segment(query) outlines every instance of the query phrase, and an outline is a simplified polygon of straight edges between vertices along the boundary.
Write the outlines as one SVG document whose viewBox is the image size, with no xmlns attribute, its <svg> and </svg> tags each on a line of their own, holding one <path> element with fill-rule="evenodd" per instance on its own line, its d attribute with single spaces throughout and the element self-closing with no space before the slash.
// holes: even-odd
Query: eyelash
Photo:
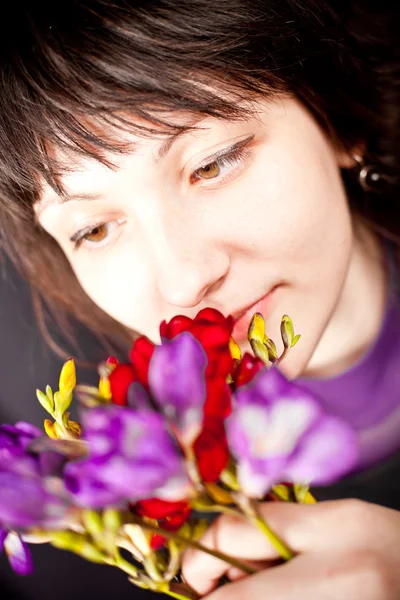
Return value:
<svg viewBox="0 0 400 600">
<path fill-rule="evenodd" d="M 235 148 L 231 148 L 219 156 L 215 156 L 212 160 L 209 159 L 197 168 L 190 176 L 190 181 L 193 183 L 197 181 L 208 181 L 198 176 L 195 177 L 196 172 L 215 163 L 221 168 L 233 166 L 237 166 L 247 159 L 251 154 L 247 147 L 246 147 L 252 138 L 244 141 L 243 145 Z M 85 241 L 85 236 L 89 235 L 91 233 L 96 229 L 103 226 L 107 226 L 112 223 L 117 223 L 122 224 L 124 221 L 120 219 L 107 222 L 101 221 L 90 226 L 80 230 L 73 235 L 69 240 L 74 243 L 73 251 L 77 251 Z M 225 183 L 229 180 L 230 172 L 227 176 L 218 176 L 210 179 L 210 181 L 218 181 L 218 183 Z M 92 243 L 88 240 L 86 240 L 94 249 L 100 247 L 101 243 Z"/>
</svg>

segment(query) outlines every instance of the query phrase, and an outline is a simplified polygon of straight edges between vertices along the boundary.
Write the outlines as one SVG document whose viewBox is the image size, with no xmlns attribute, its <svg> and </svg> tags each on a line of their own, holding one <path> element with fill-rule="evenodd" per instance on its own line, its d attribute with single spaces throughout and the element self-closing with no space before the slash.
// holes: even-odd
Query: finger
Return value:
<svg viewBox="0 0 400 600">
<path fill-rule="evenodd" d="M 366 523 L 375 522 L 380 515 L 380 511 L 388 510 L 355 500 L 342 500 L 310 505 L 301 505 L 289 503 L 264 503 L 260 505 L 260 513 L 273 531 L 296 553 L 320 550 L 339 550 L 344 547 L 362 548 L 367 545 L 369 532 Z M 280 557 L 264 534 L 244 519 L 228 516 L 222 516 L 212 524 L 200 541 L 206 547 L 243 560 L 274 560 Z M 213 589 L 221 576 L 227 573 L 228 569 L 226 563 L 207 554 L 189 549 L 184 555 L 182 568 L 185 579 L 195 589 L 203 594 Z"/>
<path fill-rule="evenodd" d="M 369 565 L 365 562 L 361 570 L 351 563 L 349 556 L 343 556 L 343 552 L 339 553 L 322 552 L 318 553 L 299 555 L 289 562 L 268 570 L 260 572 L 219 588 L 202 599 L 205 600 L 242 600 L 248 598 L 252 600 L 263 600 L 270 597 L 276 600 L 297 600 L 305 598 L 309 600 L 319 599 L 330 600 L 348 600 L 360 597 L 364 600 L 375 600 L 389 597 L 382 594 L 379 588 L 379 579 L 369 574 L 371 570 Z"/>
<path fill-rule="evenodd" d="M 282 563 L 279 559 L 276 561 L 246 561 L 247 565 L 252 567 L 256 572 L 262 571 Z M 249 576 L 249 574 L 235 567 L 232 567 L 227 570 L 226 575 L 227 578 L 232 581 L 236 581 L 244 578 Z"/>
<path fill-rule="evenodd" d="M 264 535 L 245 519 L 228 516 L 222 516 L 214 522 L 201 539 L 201 544 L 207 548 L 221 551 L 229 557 L 237 558 L 247 565 L 257 564 L 257 560 L 262 560 L 265 566 L 270 556 L 272 561 L 277 560 L 277 555 Z M 185 551 L 182 563 L 182 573 L 186 582 L 201 595 L 208 593 L 217 586 L 221 577 L 225 575 L 229 576 L 231 565 L 206 553 L 189 548 Z M 234 569 L 232 573 L 244 573 L 239 569 Z"/>
<path fill-rule="evenodd" d="M 299 568 L 293 568 L 297 560 L 297 558 L 288 563 L 238 580 L 230 584 L 225 585 L 205 596 L 202 600 L 241 600 L 245 599 L 260 600 L 271 597 L 275 600 L 297 600 L 300 598 L 316 598 L 315 594 L 315 578 L 313 586 L 302 580 L 303 575 L 299 572 Z M 324 596 L 324 600 L 328 598 Z"/>
</svg>

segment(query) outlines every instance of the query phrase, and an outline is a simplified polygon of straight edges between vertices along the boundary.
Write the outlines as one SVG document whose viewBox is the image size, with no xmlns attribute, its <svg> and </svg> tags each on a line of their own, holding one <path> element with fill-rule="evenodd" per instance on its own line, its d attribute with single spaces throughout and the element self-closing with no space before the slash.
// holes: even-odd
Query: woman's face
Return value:
<svg viewBox="0 0 400 600">
<path fill-rule="evenodd" d="M 84 290 L 104 311 L 128 327 L 158 342 L 158 323 L 179 313 L 193 318 L 203 307 L 212 307 L 236 317 L 268 295 L 252 312 L 262 312 L 266 320 L 267 333 L 277 342 L 282 314 L 290 315 L 302 339 L 281 367 L 290 377 L 300 374 L 308 363 L 340 299 L 352 253 L 353 235 L 350 215 L 339 169 L 350 160 L 338 154 L 308 111 L 295 99 L 281 98 L 260 103 L 256 114 L 247 121 L 234 122 L 206 119 L 196 125 L 201 128 L 180 136 L 166 149 L 164 137 L 146 139 L 130 136 L 135 146 L 130 154 L 110 157 L 117 168 L 113 170 L 92 159 L 82 159 L 67 172 L 63 181 L 70 198 L 64 203 L 47 187 L 37 208 L 39 222 L 60 244 Z M 245 349 L 248 314 L 238 320 L 234 333 L 240 345 Z"/>
</svg>

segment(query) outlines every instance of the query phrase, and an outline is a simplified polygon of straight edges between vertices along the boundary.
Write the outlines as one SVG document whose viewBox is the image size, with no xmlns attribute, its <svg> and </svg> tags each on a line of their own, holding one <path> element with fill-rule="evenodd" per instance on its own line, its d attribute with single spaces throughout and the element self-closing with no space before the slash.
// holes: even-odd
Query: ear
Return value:
<svg viewBox="0 0 400 600">
<path fill-rule="evenodd" d="M 343 169 L 352 169 L 362 162 L 365 151 L 365 142 L 361 142 L 355 145 L 349 150 L 341 148 L 336 150 L 336 154 L 337 162 L 338 166 Z"/>
</svg>

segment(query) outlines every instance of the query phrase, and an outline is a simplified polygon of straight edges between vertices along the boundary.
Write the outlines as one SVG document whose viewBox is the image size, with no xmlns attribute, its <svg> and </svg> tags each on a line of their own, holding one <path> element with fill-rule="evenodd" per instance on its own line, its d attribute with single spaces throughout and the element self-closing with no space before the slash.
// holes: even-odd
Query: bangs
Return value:
<svg viewBox="0 0 400 600">
<path fill-rule="evenodd" d="M 181 123 L 175 117 L 187 117 L 189 122 L 206 116 L 232 120 L 247 118 L 251 112 L 249 97 L 275 92 L 284 85 L 276 76 L 265 76 L 262 87 L 253 69 L 244 68 L 243 57 L 239 63 L 239 53 L 245 51 L 242 31 L 240 37 L 241 10 L 230 16 L 216 6 L 213 30 L 209 30 L 209 17 L 175 4 L 166 12 L 165 3 L 159 2 L 149 12 L 139 7 L 125 9 L 96 2 L 97 12 L 91 11 L 91 3 L 69 1 L 64 9 L 59 7 L 44 11 L 36 8 L 18 20 L 19 35 L 3 49 L 1 73 L 0 126 L 0 145 L 8 150 L 0 159 L 0 193 L 15 200 L 23 193 L 26 203 L 32 205 L 38 198 L 41 180 L 46 181 L 59 194 L 64 194 L 60 181 L 64 166 L 57 161 L 55 148 L 95 158 L 107 164 L 106 152 L 125 152 L 129 150 L 119 141 L 118 131 L 125 130 L 140 136 L 172 135 L 195 127 Z M 190 2 L 187 8 L 199 7 L 201 3 Z"/>
</svg>

